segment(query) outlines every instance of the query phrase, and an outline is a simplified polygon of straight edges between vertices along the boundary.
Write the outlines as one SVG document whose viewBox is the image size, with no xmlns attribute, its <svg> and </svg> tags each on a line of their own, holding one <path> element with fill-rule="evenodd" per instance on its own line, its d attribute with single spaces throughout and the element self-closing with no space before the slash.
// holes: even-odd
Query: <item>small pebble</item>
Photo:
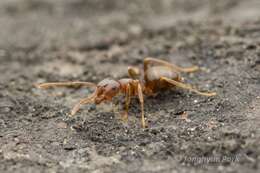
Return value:
<svg viewBox="0 0 260 173">
<path fill-rule="evenodd" d="M 57 127 L 62 129 L 66 129 L 67 128 L 67 124 L 64 122 L 59 122 L 58 124 L 57 122 Z"/>
<path fill-rule="evenodd" d="M 187 129 L 190 131 L 195 131 L 196 129 L 196 127 L 192 127 Z"/>
</svg>

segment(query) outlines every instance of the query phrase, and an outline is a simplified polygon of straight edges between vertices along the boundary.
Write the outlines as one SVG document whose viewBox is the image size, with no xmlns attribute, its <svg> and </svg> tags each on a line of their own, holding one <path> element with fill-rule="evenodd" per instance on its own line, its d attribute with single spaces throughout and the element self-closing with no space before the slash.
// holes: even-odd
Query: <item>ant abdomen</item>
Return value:
<svg viewBox="0 0 260 173">
<path fill-rule="evenodd" d="M 161 77 L 165 77 L 171 79 L 179 79 L 179 73 L 170 68 L 166 66 L 155 66 L 153 67 L 152 67 L 148 69 L 147 68 L 146 78 L 147 82 L 150 81 L 160 80 Z"/>
</svg>

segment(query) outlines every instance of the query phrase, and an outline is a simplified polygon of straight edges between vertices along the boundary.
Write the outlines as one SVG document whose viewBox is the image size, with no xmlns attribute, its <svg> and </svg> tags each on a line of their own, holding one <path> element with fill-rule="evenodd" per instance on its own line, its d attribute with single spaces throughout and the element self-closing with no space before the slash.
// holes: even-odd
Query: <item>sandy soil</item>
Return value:
<svg viewBox="0 0 260 173">
<path fill-rule="evenodd" d="M 0 5 L 0 163 L 0 172 L 145 172 L 258 172 L 260 164 L 260 46 L 260 2 L 256 0 L 247 1 L 243 0 L 167 0 L 155 1 L 99 0 L 95 1 L 85 0 L 56 0 L 1 0 Z M 150 127 L 146 129 L 140 128 L 140 110 L 137 99 L 133 99 L 130 111 L 130 118 L 128 124 L 123 123 L 118 112 L 113 112 L 110 104 L 84 106 L 75 118 L 68 118 L 68 113 L 72 106 L 81 98 L 93 91 L 86 89 L 60 89 L 44 91 L 36 89 L 32 84 L 48 81 L 60 81 L 77 80 L 97 82 L 107 77 L 119 79 L 127 76 L 127 66 L 141 66 L 143 59 L 148 56 L 163 59 L 182 66 L 199 65 L 202 70 L 193 74 L 183 74 L 187 82 L 203 90 L 216 91 L 218 95 L 212 98 L 203 97 L 183 90 L 168 91 L 162 92 L 155 97 L 145 97 L 145 114 Z M 186 111 L 190 121 L 180 120 L 180 113 Z M 125 99 L 120 97 L 116 99 L 122 107 Z"/>
</svg>

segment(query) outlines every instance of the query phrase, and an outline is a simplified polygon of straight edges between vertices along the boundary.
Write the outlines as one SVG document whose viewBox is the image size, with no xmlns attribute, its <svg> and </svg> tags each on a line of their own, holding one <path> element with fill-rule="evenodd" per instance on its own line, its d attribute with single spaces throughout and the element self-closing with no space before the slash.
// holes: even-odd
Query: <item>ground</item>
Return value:
<svg viewBox="0 0 260 173">
<path fill-rule="evenodd" d="M 155 1 L 99 0 L 95 1 L 85 0 L 56 0 L 1 0 L 0 5 L 0 156 L 0 172 L 140 172 L 257 172 L 260 165 L 260 51 L 260 3 L 256 0 L 218 0 L 167 0 Z M 42 82 L 78 80 L 96 82 L 108 77 L 119 79 L 127 76 L 127 66 L 142 66 L 143 59 L 148 56 L 166 60 L 181 66 L 199 65 L 201 70 L 192 74 L 183 74 L 185 81 L 204 91 L 216 91 L 217 97 L 205 97 L 180 89 L 160 92 L 156 97 L 145 97 L 145 115 L 149 127 L 142 130 L 140 122 L 140 110 L 137 99 L 133 99 L 130 110 L 130 116 L 128 124 L 121 121 L 120 113 L 109 104 L 104 104 L 96 106 L 92 104 L 84 106 L 74 118 L 68 117 L 69 111 L 77 101 L 91 93 L 91 89 L 72 89 L 38 90 L 33 84 Z M 114 102 L 122 109 L 124 102 L 123 96 L 119 96 Z M 187 112 L 188 121 L 181 119 L 181 114 Z"/>
</svg>

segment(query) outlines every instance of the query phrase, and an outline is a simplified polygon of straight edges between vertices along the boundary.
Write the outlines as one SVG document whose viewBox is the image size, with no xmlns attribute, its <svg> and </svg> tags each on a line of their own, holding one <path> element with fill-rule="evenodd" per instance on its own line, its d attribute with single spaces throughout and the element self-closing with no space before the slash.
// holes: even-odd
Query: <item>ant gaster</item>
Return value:
<svg viewBox="0 0 260 173">
<path fill-rule="evenodd" d="M 177 87 L 189 90 L 203 96 L 213 96 L 217 94 L 214 92 L 201 92 L 189 85 L 183 83 L 183 79 L 180 75 L 181 72 L 193 72 L 199 69 L 197 66 L 187 67 L 189 68 L 183 68 L 165 61 L 153 58 L 145 58 L 144 63 L 143 72 L 139 68 L 133 67 L 128 67 L 128 72 L 129 78 L 117 80 L 107 78 L 100 81 L 97 85 L 93 83 L 89 82 L 64 82 L 44 83 L 35 85 L 39 88 L 46 89 L 52 87 L 63 87 L 80 86 L 95 87 L 95 91 L 91 95 L 86 98 L 81 99 L 73 108 L 70 115 L 75 115 L 79 109 L 81 105 L 92 103 L 99 104 L 105 101 L 111 101 L 113 97 L 121 93 L 125 94 L 126 102 L 126 120 L 128 116 L 128 111 L 131 97 L 136 96 L 138 97 L 140 102 L 141 108 L 141 123 L 143 128 L 147 127 L 146 126 L 144 115 L 144 100 L 143 95 L 154 95 L 160 91 L 166 89 L 170 88 Z"/>
</svg>

